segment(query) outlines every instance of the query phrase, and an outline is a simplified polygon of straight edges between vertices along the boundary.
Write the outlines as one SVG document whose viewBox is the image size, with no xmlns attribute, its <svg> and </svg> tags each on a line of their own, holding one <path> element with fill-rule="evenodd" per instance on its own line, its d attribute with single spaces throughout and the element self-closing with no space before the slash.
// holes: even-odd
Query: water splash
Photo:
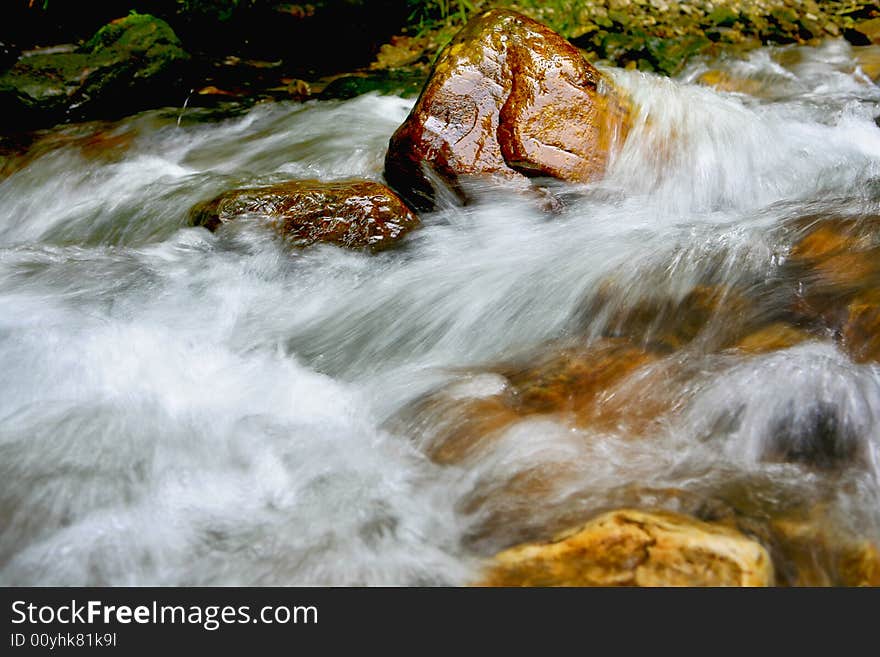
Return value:
<svg viewBox="0 0 880 657">
<path fill-rule="evenodd" d="M 639 105 L 637 125 L 603 182 L 583 188 L 547 183 L 566 203 L 562 214 L 549 217 L 531 201 L 484 190 L 478 203 L 429 214 L 400 249 L 374 256 L 321 246 L 293 253 L 247 221 L 212 234 L 188 226 L 189 207 L 230 187 L 292 178 L 380 178 L 385 145 L 412 101 L 370 94 L 350 101 L 261 104 L 240 115 L 204 123 L 199 109 L 146 113 L 111 126 L 124 140 L 96 156 L 81 140 L 60 138 L 0 183 L 0 581 L 10 584 L 460 584 L 472 578 L 479 556 L 519 538 L 634 498 L 674 504 L 651 491 L 670 487 L 706 495 L 739 480 L 772 480 L 771 506 L 790 496 L 815 500 L 838 473 L 813 459 L 825 451 L 857 464 L 830 502 L 871 538 L 879 537 L 877 470 L 878 371 L 855 365 L 819 334 L 810 343 L 755 358 L 724 350 L 732 292 L 693 331 L 603 397 L 608 404 L 634 388 L 645 402 L 662 397 L 666 410 L 636 440 L 618 425 L 591 430 L 554 416 L 521 418 L 507 426 L 496 444 L 466 467 L 436 465 L 420 450 L 429 427 L 401 420 L 415 401 L 450 382 L 482 373 L 493 386 L 458 386 L 458 403 L 504 390 L 495 365 L 564 338 L 587 344 L 622 332 L 645 306 L 661 308 L 629 338 L 652 349 L 670 325 L 680 331 L 684 309 L 702 288 L 744 290 L 755 300 L 736 320 L 762 325 L 777 318 L 789 293 L 782 269 L 791 245 L 790 220 L 821 207 L 859 215 L 876 211 L 880 132 L 873 120 L 880 97 L 852 63 L 852 52 L 839 42 L 787 58 L 763 49 L 744 62 L 720 64 L 771 81 L 780 92 L 770 98 L 721 93 L 691 84 L 699 70 L 677 81 L 623 71 L 609 71 Z M 539 504 L 509 486 L 516 481 L 550 481 Z M 100 125 L 86 143 L 102 144 Z M 809 443 L 817 432 L 832 442 Z"/>
</svg>

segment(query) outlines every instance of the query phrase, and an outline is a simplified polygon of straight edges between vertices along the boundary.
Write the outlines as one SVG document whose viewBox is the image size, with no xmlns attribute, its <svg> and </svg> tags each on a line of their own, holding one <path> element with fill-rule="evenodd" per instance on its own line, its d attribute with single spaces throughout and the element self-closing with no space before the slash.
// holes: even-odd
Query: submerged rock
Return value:
<svg viewBox="0 0 880 657">
<path fill-rule="evenodd" d="M 433 461 L 443 464 L 458 464 L 487 452 L 509 427 L 523 420 L 540 416 L 551 416 L 577 427 L 596 427 L 634 430 L 646 424 L 663 411 L 662 407 L 649 401 L 649 395 L 641 394 L 635 397 L 619 387 L 631 376 L 656 362 L 659 356 L 624 339 L 606 338 L 587 345 L 553 344 L 545 345 L 540 353 L 520 361 L 500 364 L 492 370 L 463 377 L 422 397 L 402 413 L 403 422 L 425 427 L 423 449 Z"/>
<path fill-rule="evenodd" d="M 600 73 L 584 60 L 577 49 L 560 36 L 535 21 L 510 11 L 492 10 L 474 18 L 442 53 L 410 116 L 391 138 L 385 164 L 385 176 L 390 185 L 417 207 L 432 207 L 434 179 L 447 183 L 464 196 L 460 184 L 469 176 L 489 176 L 526 183 L 525 176 L 540 175 L 584 183 L 603 174 L 611 149 L 628 133 L 629 109 L 625 100 Z"/>
<path fill-rule="evenodd" d="M 880 291 L 874 289 L 856 297 L 847 307 L 846 316 L 842 334 L 842 342 L 853 360 L 860 363 L 869 362 L 880 362 Z"/>
<path fill-rule="evenodd" d="M 82 47 L 72 52 L 37 53 L 21 57 L 0 79 L 0 108 L 5 116 L 27 125 L 56 122 L 63 119 L 131 111 L 161 103 L 175 87 L 180 65 L 190 59 L 169 25 L 160 19 L 147 15 L 134 14 L 116 20 L 103 27 Z"/>
<path fill-rule="evenodd" d="M 730 528 L 667 512 L 649 512 L 634 510 L 619 510 L 604 514 L 547 542 L 520 545 L 501 552 L 490 563 L 480 586 L 770 586 L 775 582 L 770 556 L 761 544 Z"/>
<path fill-rule="evenodd" d="M 352 248 L 366 247 L 377 250 L 390 246 L 420 222 L 396 194 L 382 184 L 370 181 L 321 182 L 317 181 L 290 181 L 273 186 L 232 190 L 193 208 L 190 213 L 193 224 L 203 226 L 213 231 L 225 222 L 250 215 L 264 217 L 275 230 L 298 245 L 326 242 Z"/>
<path fill-rule="evenodd" d="M 748 335 L 738 342 L 734 348 L 748 354 L 760 354 L 783 349 L 787 349 L 801 343 L 813 339 L 810 333 L 783 322 L 774 322 Z"/>
<path fill-rule="evenodd" d="M 822 402 L 800 408 L 791 408 L 785 416 L 778 419 L 770 430 L 764 458 L 771 461 L 798 463 L 822 469 L 846 467 L 867 459 L 865 444 L 856 426 L 836 405 Z"/>
</svg>

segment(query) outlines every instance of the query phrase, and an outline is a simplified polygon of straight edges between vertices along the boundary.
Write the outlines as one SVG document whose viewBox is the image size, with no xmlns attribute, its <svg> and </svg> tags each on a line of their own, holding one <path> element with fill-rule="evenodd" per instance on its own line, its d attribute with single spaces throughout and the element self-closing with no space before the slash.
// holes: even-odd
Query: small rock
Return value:
<svg viewBox="0 0 880 657">
<path fill-rule="evenodd" d="M 418 225 L 418 220 L 396 194 L 382 184 L 368 181 L 322 182 L 316 181 L 292 181 L 268 187 L 239 189 L 227 192 L 210 201 L 195 206 L 190 213 L 192 223 L 215 231 L 223 223 L 248 215 L 263 217 L 279 233 L 297 245 L 303 246 L 318 242 L 327 242 L 351 248 L 369 248 L 377 251 L 395 243 L 407 232 Z"/>
</svg>

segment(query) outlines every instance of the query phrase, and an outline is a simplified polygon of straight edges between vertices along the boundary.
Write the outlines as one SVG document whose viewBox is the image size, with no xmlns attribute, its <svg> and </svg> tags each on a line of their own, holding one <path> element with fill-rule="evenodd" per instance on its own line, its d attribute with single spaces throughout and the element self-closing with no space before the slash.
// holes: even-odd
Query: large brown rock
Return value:
<svg viewBox="0 0 880 657">
<path fill-rule="evenodd" d="M 386 158 L 385 175 L 388 183 L 418 208 L 432 207 L 434 194 L 431 180 L 436 176 L 464 196 L 460 183 L 468 177 L 488 175 L 525 184 L 527 175 L 550 176 L 568 181 L 587 182 L 603 174 L 612 147 L 628 133 L 629 105 L 622 95 L 562 37 L 532 19 L 510 11 L 492 10 L 475 17 L 441 54 L 429 80 L 408 118 L 392 137 Z"/>
<path fill-rule="evenodd" d="M 730 528 L 667 512 L 649 512 L 625 509 L 607 513 L 548 542 L 517 546 L 500 553 L 494 557 L 483 580 L 478 583 L 483 586 L 770 586 L 775 582 L 770 556 L 761 544 Z"/>
<path fill-rule="evenodd" d="M 225 222 L 245 216 L 264 217 L 275 230 L 298 245 L 326 242 L 352 248 L 366 247 L 376 250 L 390 246 L 420 222 L 397 195 L 382 184 L 369 181 L 322 182 L 318 181 L 290 181 L 273 186 L 232 190 L 193 208 L 190 213 L 193 224 L 203 226 L 213 231 Z"/>
</svg>

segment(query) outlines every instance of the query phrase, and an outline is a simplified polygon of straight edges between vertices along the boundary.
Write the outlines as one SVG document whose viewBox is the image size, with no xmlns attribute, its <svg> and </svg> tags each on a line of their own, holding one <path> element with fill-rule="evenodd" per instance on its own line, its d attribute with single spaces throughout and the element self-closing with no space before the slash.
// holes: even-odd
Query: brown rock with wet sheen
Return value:
<svg viewBox="0 0 880 657">
<path fill-rule="evenodd" d="M 462 193 L 457 183 L 470 175 L 489 175 L 525 183 L 524 174 L 549 176 L 583 183 L 603 174 L 613 142 L 624 138 L 628 130 L 628 107 L 622 96 L 562 37 L 534 20 L 510 11 L 491 10 L 473 19 L 441 54 L 431 76 L 409 117 L 392 137 L 386 158 L 385 175 L 389 183 L 418 207 L 432 207 L 434 191 L 423 166 Z"/>
<path fill-rule="evenodd" d="M 842 335 L 842 343 L 852 358 L 857 362 L 880 361 L 880 291 L 873 289 L 855 298 L 847 307 L 847 314 Z"/>
<path fill-rule="evenodd" d="M 812 336 L 806 332 L 783 322 L 775 322 L 752 333 L 741 340 L 735 345 L 736 349 L 749 354 L 761 354 L 782 349 L 787 349 L 805 341 L 810 340 Z"/>
<path fill-rule="evenodd" d="M 407 421 L 426 427 L 427 440 L 424 449 L 431 459 L 442 464 L 460 463 L 484 452 L 513 424 L 529 417 L 540 415 L 558 415 L 578 427 L 597 426 L 608 429 L 624 425 L 645 424 L 663 411 L 639 385 L 637 396 L 623 394 L 611 395 L 606 400 L 604 393 L 619 391 L 618 386 L 636 372 L 658 360 L 658 356 L 622 338 L 606 338 L 587 345 L 545 345 L 543 353 L 524 362 L 499 365 L 490 375 L 503 382 L 498 391 L 484 396 L 464 397 L 456 395 L 457 383 L 435 391 L 413 404 L 406 414 Z"/>
<path fill-rule="evenodd" d="M 328 242 L 351 248 L 366 247 L 377 250 L 391 245 L 419 223 L 417 218 L 394 192 L 382 184 L 368 181 L 322 182 L 316 181 L 291 181 L 272 186 L 232 190 L 194 208 L 191 212 L 192 222 L 213 231 L 223 223 L 243 216 L 254 215 L 266 217 L 272 227 L 298 245 L 306 245 L 316 242 Z"/>
<path fill-rule="evenodd" d="M 770 556 L 761 544 L 728 527 L 707 523 L 679 514 L 630 510 L 619 510 L 604 514 L 584 525 L 558 536 L 549 542 L 520 545 L 504 551 L 494 557 L 480 586 L 770 586 L 775 582 Z"/>
</svg>

